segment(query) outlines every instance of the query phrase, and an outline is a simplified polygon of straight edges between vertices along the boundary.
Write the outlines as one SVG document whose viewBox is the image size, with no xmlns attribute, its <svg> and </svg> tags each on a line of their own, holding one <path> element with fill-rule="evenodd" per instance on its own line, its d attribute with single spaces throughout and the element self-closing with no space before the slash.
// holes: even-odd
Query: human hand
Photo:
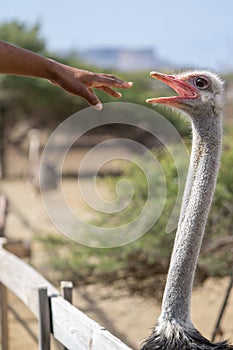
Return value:
<svg viewBox="0 0 233 350">
<path fill-rule="evenodd" d="M 133 83 L 124 81 L 112 75 L 95 73 L 54 62 L 55 64 L 55 73 L 54 78 L 50 79 L 51 83 L 62 88 L 70 94 L 77 95 L 83 98 L 93 107 L 98 110 L 102 110 L 102 103 L 93 91 L 93 88 L 101 90 L 110 95 L 116 98 L 120 98 L 122 94 L 115 90 L 115 88 L 126 89 L 132 87 Z"/>
<path fill-rule="evenodd" d="M 0 40 L 0 74 L 8 74 L 22 76 L 27 76 L 48 79 L 55 85 L 60 87 L 71 94 L 77 95 L 85 99 L 93 107 L 98 110 L 102 109 L 102 104 L 92 89 L 93 88 L 99 89 L 116 98 L 121 97 L 121 94 L 114 89 L 119 88 L 123 89 L 132 87 L 132 83 L 124 81 L 114 76 L 106 74 L 99 74 L 65 65 L 32 52 Z"/>
</svg>

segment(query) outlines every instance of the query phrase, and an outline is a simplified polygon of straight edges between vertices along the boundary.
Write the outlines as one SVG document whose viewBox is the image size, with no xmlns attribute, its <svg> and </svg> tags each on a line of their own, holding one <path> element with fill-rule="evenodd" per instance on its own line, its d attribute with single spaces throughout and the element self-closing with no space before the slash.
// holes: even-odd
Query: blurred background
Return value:
<svg viewBox="0 0 233 350">
<path fill-rule="evenodd" d="M 134 348 L 145 338 L 159 313 L 159 308 L 175 234 L 165 234 L 166 225 L 177 196 L 176 168 L 169 155 L 150 134 L 138 128 L 117 124 L 93 129 L 81 137 L 68 154 L 63 170 L 63 189 L 68 199 L 85 220 L 103 225 L 119 225 L 134 217 L 138 209 L 143 207 L 147 192 L 147 184 L 142 172 L 129 162 L 115 161 L 100 169 L 97 183 L 102 195 L 111 200 L 115 195 L 115 187 L 119 179 L 126 178 L 135 185 L 135 195 L 127 210 L 119 216 L 97 213 L 86 204 L 77 188 L 77 168 L 88 151 L 100 142 L 113 138 L 126 137 L 141 143 L 154 152 L 165 172 L 167 183 L 167 198 L 164 210 L 158 222 L 143 238 L 125 247 L 110 249 L 95 249 L 82 246 L 67 239 L 51 224 L 43 207 L 38 188 L 38 175 L 40 158 L 47 140 L 55 128 L 73 113 L 87 107 L 87 103 L 80 98 L 71 96 L 43 80 L 0 75 L 0 171 L 1 177 L 0 192 L 9 199 L 9 209 L 5 232 L 8 239 L 14 241 L 26 240 L 31 252 L 30 262 L 56 285 L 62 279 L 69 279 L 79 286 L 75 293 L 80 308 Z M 80 2 L 72 0 L 65 2 L 45 1 L 35 2 L 22 0 L 14 5 L 5 1 L 1 4 L 0 21 L 0 38 L 4 40 L 67 64 L 92 71 L 111 73 L 134 83 L 134 88 L 124 91 L 121 101 L 130 102 L 152 108 L 145 104 L 145 99 L 172 93 L 169 89 L 149 77 L 149 71 L 154 70 L 172 73 L 185 69 L 202 68 L 217 71 L 224 80 L 226 89 L 223 156 L 213 205 L 210 214 L 196 276 L 192 310 L 194 323 L 206 337 L 211 336 L 220 306 L 232 272 L 233 260 L 233 110 L 233 32 L 232 24 L 233 2 L 212 0 L 190 2 L 178 0 L 132 2 L 120 0 L 111 4 L 106 0 Z M 37 344 L 24 331 L 11 314 L 11 349 L 22 349 L 26 346 L 36 350 Z M 173 123 L 190 149 L 190 126 L 176 113 L 156 107 L 158 111 Z M 231 296 L 218 337 L 233 339 L 233 300 Z M 36 332 L 36 324 L 31 315 L 25 311 L 25 317 L 32 332 Z M 87 187 L 91 177 L 91 172 L 83 175 L 80 179 Z M 98 91 L 99 98 L 104 102 L 114 101 L 109 97 Z M 16 309 L 22 310 L 23 306 L 11 296 Z M 125 154 L 130 154 L 131 150 L 125 149 Z"/>
</svg>

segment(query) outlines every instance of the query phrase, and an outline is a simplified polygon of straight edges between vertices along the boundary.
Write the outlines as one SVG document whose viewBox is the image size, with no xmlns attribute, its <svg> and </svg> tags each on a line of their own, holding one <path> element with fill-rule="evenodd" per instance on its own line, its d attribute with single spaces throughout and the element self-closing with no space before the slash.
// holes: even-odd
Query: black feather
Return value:
<svg viewBox="0 0 233 350">
<path fill-rule="evenodd" d="M 167 336 L 165 331 L 161 331 L 161 327 L 156 326 L 150 337 L 145 341 L 140 350 L 233 350 L 233 346 L 226 341 L 216 343 L 212 343 L 207 339 L 201 335 L 199 331 L 194 328 L 187 330 L 180 327 L 173 327 L 173 332 Z"/>
</svg>

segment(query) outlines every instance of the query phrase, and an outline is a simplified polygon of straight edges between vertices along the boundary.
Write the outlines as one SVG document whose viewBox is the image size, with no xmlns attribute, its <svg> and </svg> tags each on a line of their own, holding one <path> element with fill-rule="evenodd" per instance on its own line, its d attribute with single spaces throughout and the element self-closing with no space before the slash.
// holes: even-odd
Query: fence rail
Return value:
<svg viewBox="0 0 233 350">
<path fill-rule="evenodd" d="M 72 350 L 132 350 L 120 340 L 114 336 L 96 322 L 91 319 L 68 301 L 63 298 L 59 291 L 31 266 L 13 254 L 4 249 L 4 244 L 0 244 L 0 284 L 8 289 L 18 297 L 32 312 L 39 322 L 39 349 L 50 350 L 50 333 L 66 348 Z M 3 313 L 6 311 L 4 295 L 2 295 L 1 300 L 4 304 L 1 311 L 2 327 L 8 327 L 3 323 L 8 322 Z M 7 350 L 7 341 L 2 338 L 2 350 Z"/>
</svg>

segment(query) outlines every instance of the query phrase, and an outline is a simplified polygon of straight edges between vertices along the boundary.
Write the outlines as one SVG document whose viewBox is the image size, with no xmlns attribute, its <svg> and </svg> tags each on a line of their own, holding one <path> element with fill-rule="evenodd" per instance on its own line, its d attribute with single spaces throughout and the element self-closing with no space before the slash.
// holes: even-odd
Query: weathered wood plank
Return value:
<svg viewBox="0 0 233 350">
<path fill-rule="evenodd" d="M 0 247 L 0 282 L 8 288 L 23 301 L 39 320 L 38 288 L 42 286 L 47 288 L 50 299 L 50 310 L 52 323 L 53 335 L 62 345 L 71 350 L 131 350 L 130 348 L 82 312 L 60 296 L 58 290 L 34 269 L 26 263 L 4 249 Z"/>
<path fill-rule="evenodd" d="M 61 281 L 60 284 L 61 296 L 67 301 L 72 304 L 72 299 L 73 287 L 73 283 L 70 281 Z M 69 350 L 68 348 L 64 347 L 63 346 L 62 350 Z"/>
<path fill-rule="evenodd" d="M 79 350 L 90 350 L 131 350 L 131 349 L 96 322 L 91 319 L 78 309 L 73 306 L 68 302 L 59 296 L 59 297 L 51 297 L 51 305 L 53 329 L 54 337 L 57 339 L 70 350 L 77 350 L 77 345 Z"/>
<path fill-rule="evenodd" d="M 58 295 L 59 293 L 57 289 L 51 284 L 47 280 L 28 264 L 14 255 L 8 252 L 4 249 L 0 247 L 0 282 L 6 286 L 10 290 L 20 299 L 21 299 L 36 317 L 38 320 L 38 287 L 42 286 L 47 287 L 48 291 L 48 295 Z"/>
</svg>

